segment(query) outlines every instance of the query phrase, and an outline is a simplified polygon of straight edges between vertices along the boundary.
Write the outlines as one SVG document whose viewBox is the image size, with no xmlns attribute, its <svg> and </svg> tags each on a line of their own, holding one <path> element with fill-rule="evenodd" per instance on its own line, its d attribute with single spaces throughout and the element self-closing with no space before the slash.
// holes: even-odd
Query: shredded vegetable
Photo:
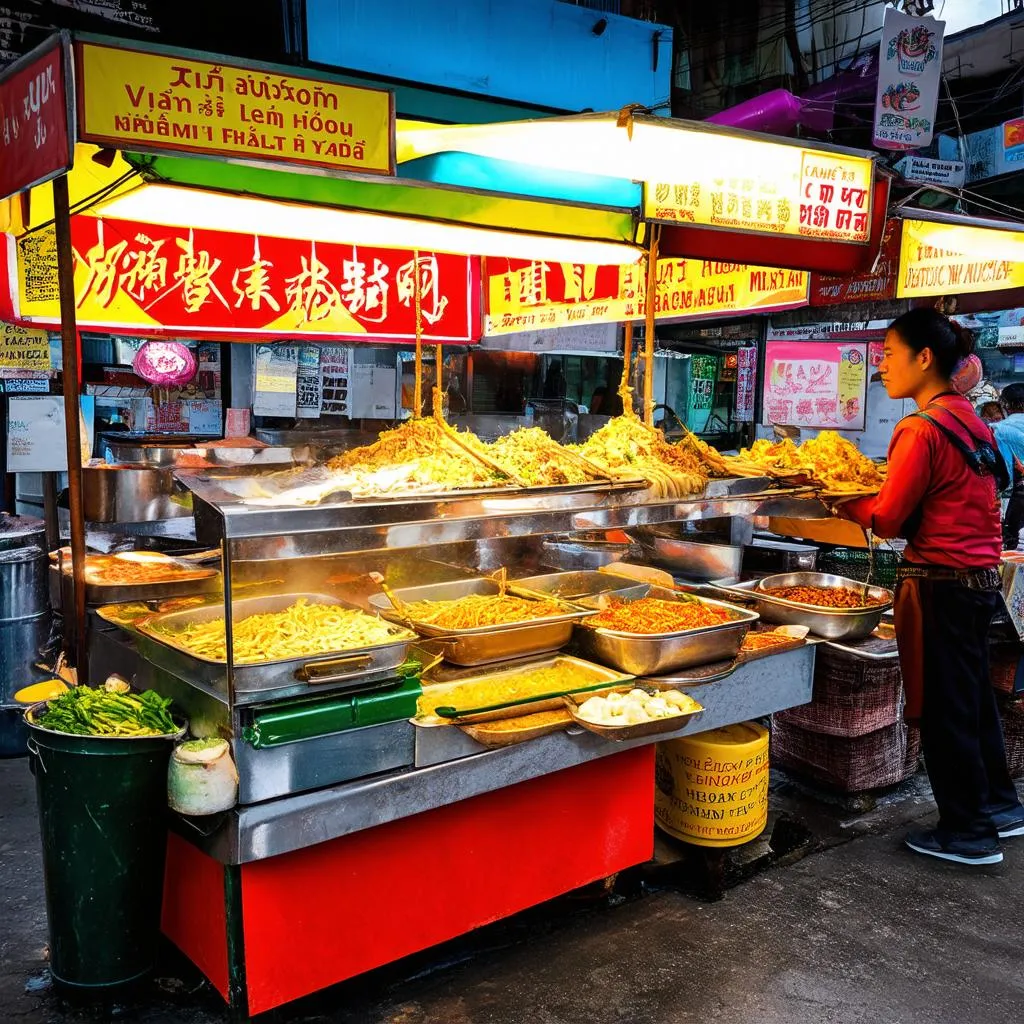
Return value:
<svg viewBox="0 0 1024 1024">
<path fill-rule="evenodd" d="M 280 660 L 314 654 L 338 652 L 373 646 L 412 637 L 412 633 L 364 612 L 335 605 L 311 604 L 304 598 L 281 612 L 263 613 L 248 616 L 233 623 L 233 656 L 235 664 L 249 664 Z M 225 621 L 221 618 L 190 623 L 179 629 L 157 627 L 156 631 L 198 656 L 217 661 L 226 659 Z"/>
<path fill-rule="evenodd" d="M 45 712 L 39 716 L 37 723 L 47 729 L 72 734 L 123 737 L 138 737 L 171 734 L 179 731 L 169 712 L 172 699 L 162 697 L 153 690 L 140 693 L 119 692 L 82 685 L 74 687 L 50 701 Z"/>
<path fill-rule="evenodd" d="M 447 629 L 458 630 L 501 625 L 561 615 L 565 612 L 564 607 L 556 602 L 528 599 L 507 594 L 503 596 L 493 595 L 468 595 L 457 600 L 441 601 L 420 601 L 407 606 L 406 611 L 413 621 Z"/>
<path fill-rule="evenodd" d="M 612 601 L 607 608 L 587 620 L 589 625 L 614 631 L 648 635 L 673 633 L 717 625 L 730 620 L 734 617 L 724 609 L 709 606 L 698 600 L 674 601 L 648 597 L 631 602 Z"/>
</svg>

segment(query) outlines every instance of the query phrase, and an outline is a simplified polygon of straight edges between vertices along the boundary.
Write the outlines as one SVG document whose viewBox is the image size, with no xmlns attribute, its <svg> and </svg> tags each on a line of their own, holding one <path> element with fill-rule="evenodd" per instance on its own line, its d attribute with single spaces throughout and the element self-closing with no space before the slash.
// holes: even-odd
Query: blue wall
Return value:
<svg viewBox="0 0 1024 1024">
<path fill-rule="evenodd" d="M 567 111 L 617 109 L 630 102 L 667 109 L 670 93 L 673 33 L 668 27 L 549 0 L 306 0 L 307 56 L 310 61 L 352 71 L 471 93 L 494 99 Z M 608 25 L 600 37 L 593 34 L 592 27 L 603 17 Z M 656 44 L 659 67 L 653 69 Z"/>
</svg>

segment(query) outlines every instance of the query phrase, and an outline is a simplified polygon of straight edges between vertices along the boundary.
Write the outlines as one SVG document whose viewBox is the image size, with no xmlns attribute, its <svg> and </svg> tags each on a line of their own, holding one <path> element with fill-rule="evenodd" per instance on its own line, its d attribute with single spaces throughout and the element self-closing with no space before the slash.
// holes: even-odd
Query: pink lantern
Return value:
<svg viewBox="0 0 1024 1024">
<path fill-rule="evenodd" d="M 185 385 L 194 378 L 197 372 L 197 361 L 189 348 L 180 342 L 166 341 L 147 341 L 141 347 L 133 360 L 133 370 L 136 375 L 149 383 L 165 387 Z"/>
</svg>

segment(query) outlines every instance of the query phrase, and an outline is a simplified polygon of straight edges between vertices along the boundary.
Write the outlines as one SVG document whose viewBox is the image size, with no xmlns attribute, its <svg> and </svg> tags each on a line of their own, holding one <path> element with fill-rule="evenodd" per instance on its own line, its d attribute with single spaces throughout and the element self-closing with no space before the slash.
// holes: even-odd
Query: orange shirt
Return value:
<svg viewBox="0 0 1024 1024">
<path fill-rule="evenodd" d="M 887 479 L 878 495 L 846 502 L 841 508 L 843 514 L 883 538 L 903 536 L 903 525 L 920 506 L 920 525 L 913 537 L 909 539 L 905 554 L 907 561 L 957 568 L 990 568 L 998 565 L 1001 551 L 1000 510 L 996 484 L 992 475 L 975 473 L 963 456 L 937 427 L 918 416 L 908 416 L 898 423 L 889 446 Z M 980 439 L 994 444 L 990 428 L 977 417 L 970 403 L 960 396 L 944 395 L 932 402 L 927 411 L 974 448 Z"/>
</svg>

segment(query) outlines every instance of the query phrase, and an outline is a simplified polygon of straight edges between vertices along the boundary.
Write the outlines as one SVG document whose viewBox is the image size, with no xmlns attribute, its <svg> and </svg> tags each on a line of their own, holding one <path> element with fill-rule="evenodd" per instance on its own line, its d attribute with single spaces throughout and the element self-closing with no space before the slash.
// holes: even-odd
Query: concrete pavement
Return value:
<svg viewBox="0 0 1024 1024">
<path fill-rule="evenodd" d="M 913 856 L 900 848 L 899 836 L 909 820 L 927 821 L 932 809 L 920 784 L 866 811 L 816 805 L 816 851 L 795 863 L 774 866 L 708 904 L 667 889 L 636 898 L 565 898 L 407 961 L 313 997 L 262 1019 L 277 1022 L 351 1024 L 708 1024 L 863 1024 L 1016 1024 L 1024 1011 L 1024 838 L 1008 842 L 1003 865 L 971 870 Z M 227 1019 L 218 997 L 187 966 L 170 955 L 156 977 L 133 1001 L 108 1008 L 70 1008 L 55 998 L 47 983 L 44 956 L 46 930 L 32 780 L 24 760 L 0 762 L 0 1023 L 89 1024 L 117 1020 L 153 1024 L 220 1024 Z M 783 792 L 772 798 L 796 807 L 800 794 Z"/>
</svg>

